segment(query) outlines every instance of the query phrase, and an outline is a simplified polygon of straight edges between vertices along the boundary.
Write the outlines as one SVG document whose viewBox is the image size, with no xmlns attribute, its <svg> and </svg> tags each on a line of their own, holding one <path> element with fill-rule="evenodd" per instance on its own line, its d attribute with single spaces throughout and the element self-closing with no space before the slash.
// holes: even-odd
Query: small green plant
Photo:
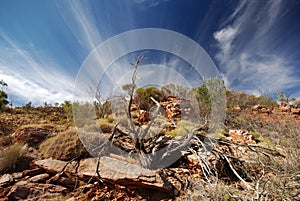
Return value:
<svg viewBox="0 0 300 201">
<path fill-rule="evenodd" d="M 114 126 L 114 119 L 112 118 L 102 118 L 97 120 L 98 124 L 100 127 L 102 131 L 102 132 L 106 133 L 110 133 L 112 130 Z"/>
<path fill-rule="evenodd" d="M 226 138 L 224 137 L 228 135 L 228 133 L 223 129 L 219 129 L 215 131 L 215 132 L 208 135 L 209 137 L 217 139 Z"/>
<path fill-rule="evenodd" d="M 18 144 L 20 143 L 16 143 L 1 151 L 0 152 L 0 172 L 6 172 L 13 169 L 18 160 L 20 160 L 25 154 L 27 150 L 27 149 L 26 145 Z"/>
<path fill-rule="evenodd" d="M 151 101 L 150 97 L 154 97 L 153 98 L 158 101 L 163 101 L 165 98 L 163 92 L 155 87 L 151 86 L 144 88 L 138 88 L 135 92 L 134 102 L 138 105 L 141 109 L 149 111 L 149 109 L 155 104 Z"/>
<path fill-rule="evenodd" d="M 252 132 L 254 131 L 250 132 L 250 133 L 255 140 L 257 140 L 261 137 L 260 134 L 259 134 L 256 132 Z"/>
<path fill-rule="evenodd" d="M 42 143 L 39 148 L 40 152 L 42 153 L 44 157 L 49 158 L 53 158 L 66 161 L 71 160 L 75 158 L 84 158 L 88 156 L 89 156 L 89 154 L 85 149 L 80 140 L 78 136 L 75 128 L 71 128 L 63 132 L 57 134 L 56 136 L 49 138 Z"/>
<path fill-rule="evenodd" d="M 177 124 L 177 128 L 174 130 L 168 131 L 167 130 L 166 135 L 170 135 L 174 137 L 179 136 L 185 136 L 189 132 L 198 126 L 196 125 L 198 124 L 184 120 L 180 120 Z"/>
</svg>

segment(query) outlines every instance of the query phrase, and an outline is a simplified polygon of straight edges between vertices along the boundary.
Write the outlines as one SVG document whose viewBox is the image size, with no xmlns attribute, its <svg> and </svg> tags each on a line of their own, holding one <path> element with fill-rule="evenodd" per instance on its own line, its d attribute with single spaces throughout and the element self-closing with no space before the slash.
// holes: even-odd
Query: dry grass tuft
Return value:
<svg viewBox="0 0 300 201">
<path fill-rule="evenodd" d="M 98 124 L 100 127 L 103 133 L 110 133 L 115 125 L 114 123 L 114 119 L 110 118 L 102 118 L 98 119 Z"/>
<path fill-rule="evenodd" d="M 59 133 L 55 136 L 47 139 L 40 145 L 39 149 L 45 158 L 52 158 L 66 161 L 71 160 L 75 158 L 84 158 L 89 156 L 89 154 L 84 147 L 78 136 L 75 128 L 71 128 L 63 132 Z"/>
<path fill-rule="evenodd" d="M 6 172 L 13 169 L 15 165 L 18 161 L 20 159 L 24 156 L 27 150 L 27 149 L 26 145 L 18 144 L 20 143 L 16 143 L 12 145 L 5 149 L 0 151 L 0 172 Z"/>
</svg>

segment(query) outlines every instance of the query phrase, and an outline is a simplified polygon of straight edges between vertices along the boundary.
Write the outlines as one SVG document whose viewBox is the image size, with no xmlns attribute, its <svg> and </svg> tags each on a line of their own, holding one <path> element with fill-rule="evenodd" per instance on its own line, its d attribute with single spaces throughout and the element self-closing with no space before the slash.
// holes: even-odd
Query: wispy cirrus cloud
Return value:
<svg viewBox="0 0 300 201">
<path fill-rule="evenodd" d="M 76 1 L 72 1 L 60 2 L 57 6 L 60 13 L 66 25 L 68 26 L 72 33 L 76 38 L 79 43 L 89 51 L 93 50 L 96 47 L 100 44 L 103 40 L 98 29 L 96 22 L 97 21 L 92 13 L 91 3 L 83 1 Z"/>
<path fill-rule="evenodd" d="M 219 30 L 214 33 L 214 37 L 217 42 L 219 50 L 215 56 L 220 65 L 221 71 L 227 86 L 237 90 L 242 90 L 257 94 L 260 90 L 272 93 L 280 90 L 287 89 L 299 86 L 300 80 L 295 74 L 296 69 L 285 56 L 284 52 L 275 51 L 270 48 L 272 43 L 276 43 L 281 42 L 274 36 L 278 30 L 276 27 L 280 26 L 279 22 L 284 13 L 289 11 L 285 6 L 285 1 L 276 1 L 241 1 L 232 14 L 224 22 Z"/>
<path fill-rule="evenodd" d="M 19 45 L 12 39 L 7 36 L 4 32 L 0 30 L 0 35 L 9 46 L 0 46 L 0 54 L 2 58 L 0 61 L 0 79 L 3 79 L 8 85 L 8 89 L 9 101 L 16 105 L 23 104 L 30 101 L 35 105 L 42 105 L 44 101 L 50 103 L 61 102 L 65 100 L 72 100 L 73 86 L 73 79 L 64 72 L 62 67 L 58 64 L 49 60 L 42 52 L 34 49 L 35 57 L 31 56 L 29 52 L 19 47 Z"/>
<path fill-rule="evenodd" d="M 172 0 L 134 0 L 134 2 L 143 6 L 148 7 L 155 7 L 162 3 L 167 2 Z"/>
</svg>

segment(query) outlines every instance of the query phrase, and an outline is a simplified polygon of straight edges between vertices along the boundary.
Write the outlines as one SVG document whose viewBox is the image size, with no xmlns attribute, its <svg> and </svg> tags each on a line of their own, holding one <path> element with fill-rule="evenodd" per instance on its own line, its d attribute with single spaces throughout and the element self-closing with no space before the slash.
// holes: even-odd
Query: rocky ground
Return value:
<svg viewBox="0 0 300 201">
<path fill-rule="evenodd" d="M 54 107 L 43 110 L 32 109 L 29 113 L 21 109 L 5 112 L 0 115 L 0 139 L 1 145 L 0 170 L 10 153 L 15 153 L 10 148 L 14 142 L 20 143 L 19 150 L 26 150 L 16 157 L 15 163 L 8 169 L 2 169 L 0 176 L 0 200 L 140 200 L 300 200 L 300 175 L 299 140 L 294 138 L 299 135 L 299 111 L 278 108 L 272 113 L 261 108 L 254 108 L 248 111 L 235 111 L 234 122 L 238 122 L 240 126 L 227 129 L 208 135 L 198 133 L 190 137 L 189 149 L 180 152 L 180 157 L 176 162 L 167 168 L 152 169 L 146 168 L 131 158 L 110 153 L 98 159 L 93 158 L 85 154 L 84 157 L 71 157 L 67 160 L 60 160 L 45 156 L 39 147 L 40 143 L 67 130 L 70 126 L 62 110 Z M 184 137 L 174 137 L 162 135 L 150 141 L 145 149 L 153 149 L 152 144 L 160 144 L 162 148 L 182 141 Z M 113 142 L 118 146 L 131 147 L 131 142 L 120 135 Z M 244 121 L 255 123 L 256 127 L 249 127 Z M 213 142 L 213 147 L 206 146 L 208 141 Z"/>
</svg>

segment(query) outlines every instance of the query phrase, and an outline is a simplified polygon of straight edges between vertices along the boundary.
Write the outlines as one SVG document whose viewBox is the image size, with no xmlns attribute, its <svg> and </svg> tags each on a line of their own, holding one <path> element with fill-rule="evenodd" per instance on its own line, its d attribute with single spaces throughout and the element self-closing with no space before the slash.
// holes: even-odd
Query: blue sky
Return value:
<svg viewBox="0 0 300 201">
<path fill-rule="evenodd" d="M 244 1 L 230 0 L 226 1 L 220 0 L 201 1 L 197 0 L 92 0 L 88 1 L 52 0 L 0 0 L 0 80 L 3 79 L 8 85 L 7 91 L 11 102 L 15 105 L 21 105 L 31 101 L 36 105 L 42 104 L 46 101 L 50 103 L 73 99 L 73 93 L 76 76 L 82 64 L 91 51 L 107 39 L 127 31 L 144 28 L 161 28 L 171 30 L 183 34 L 192 39 L 205 49 L 216 65 L 228 88 L 237 91 L 242 91 L 258 95 L 260 91 L 273 94 L 279 91 L 284 91 L 294 97 L 300 97 L 300 1 L 294 0 Z M 171 60 L 168 65 L 177 65 L 181 63 Z M 158 65 L 167 65 L 162 63 Z"/>
</svg>

